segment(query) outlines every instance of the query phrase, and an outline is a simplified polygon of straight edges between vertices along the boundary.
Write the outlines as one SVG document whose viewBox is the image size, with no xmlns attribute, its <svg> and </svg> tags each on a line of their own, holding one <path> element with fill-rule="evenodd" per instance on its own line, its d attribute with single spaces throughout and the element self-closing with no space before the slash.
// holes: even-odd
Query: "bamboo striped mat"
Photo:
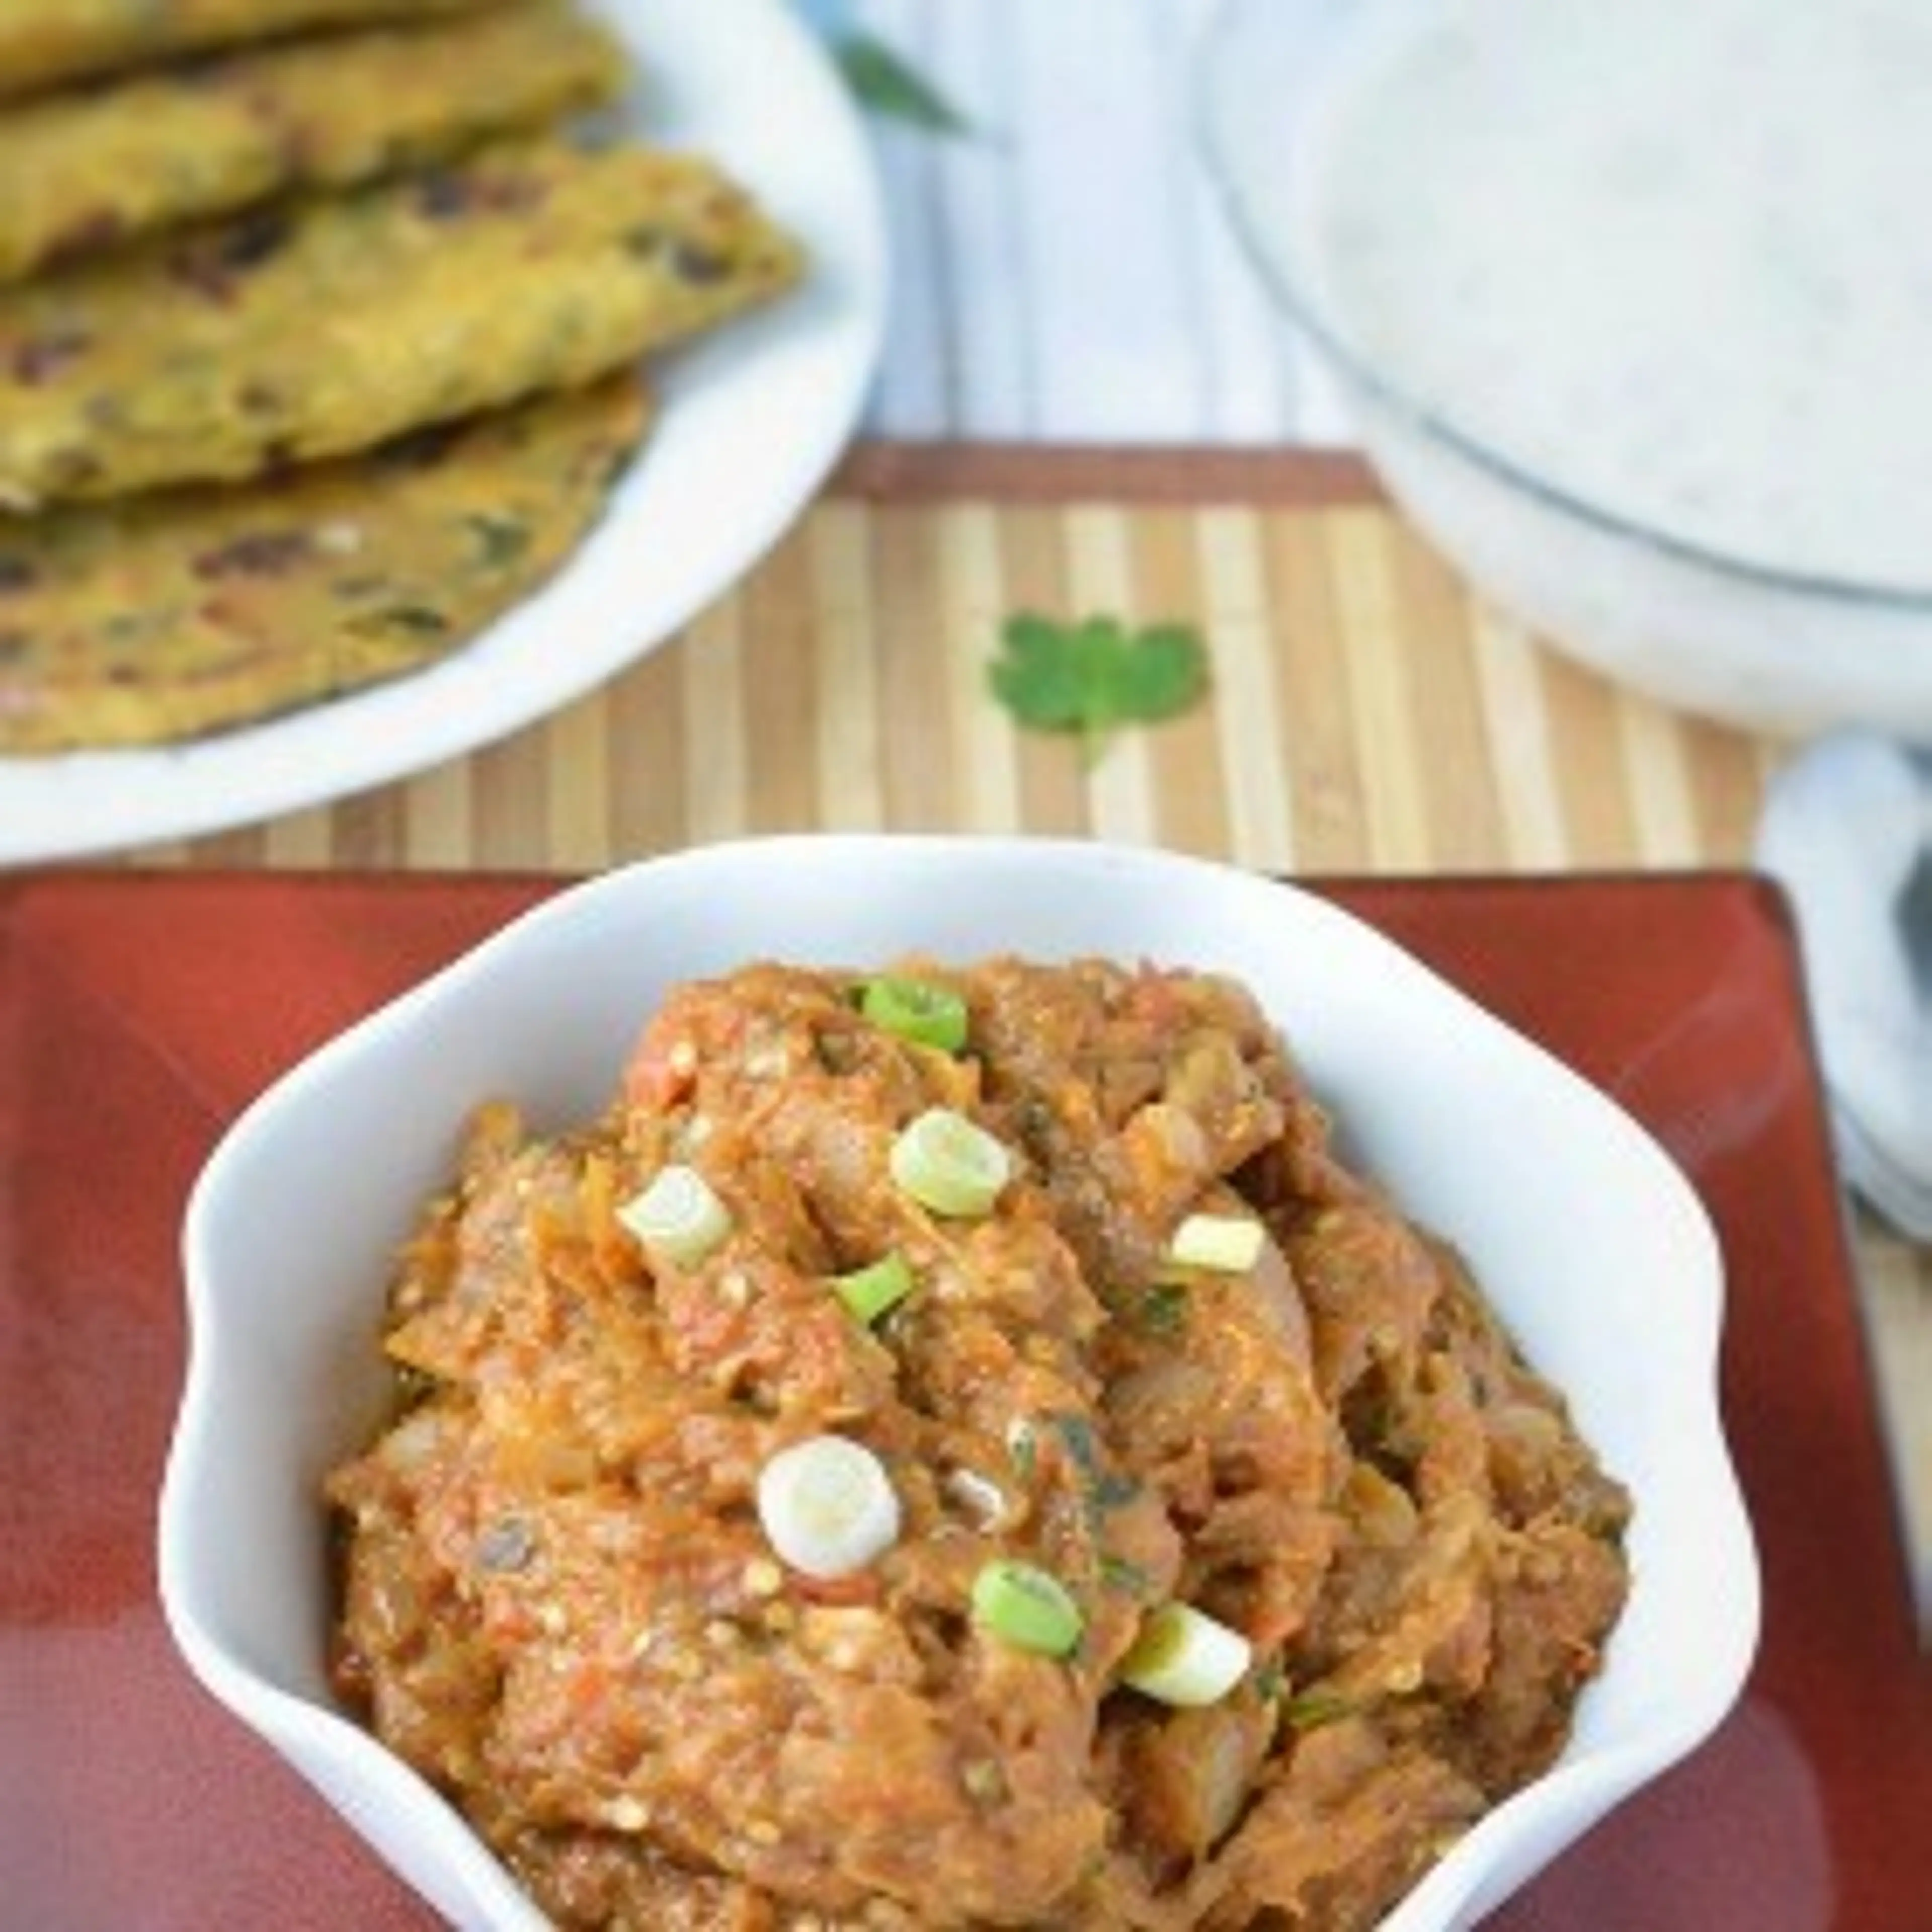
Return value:
<svg viewBox="0 0 1932 1932">
<path fill-rule="evenodd" d="M 1376 495 L 1364 471 L 1345 457 L 868 447 L 848 461 L 832 488 L 754 573 L 670 641 L 590 697 L 490 748 L 366 795 L 233 832 L 142 852 L 142 862 L 376 867 L 590 868 L 698 841 L 778 828 L 1020 830 L 1150 842 L 1273 871 L 1441 872 L 1730 866 L 1745 861 L 1772 745 L 1666 712 L 1571 666 L 1477 601 Z M 1004 616 L 1019 609 L 1197 625 L 1213 656 L 1211 698 L 1184 720 L 1122 737 L 1090 767 L 1070 742 L 1018 733 L 988 694 L 986 668 Z"/>
</svg>

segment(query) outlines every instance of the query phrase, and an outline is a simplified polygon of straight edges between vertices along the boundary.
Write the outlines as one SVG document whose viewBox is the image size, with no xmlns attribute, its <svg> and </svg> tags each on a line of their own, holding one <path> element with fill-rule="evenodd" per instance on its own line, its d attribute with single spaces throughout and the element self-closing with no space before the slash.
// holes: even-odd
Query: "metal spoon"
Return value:
<svg viewBox="0 0 1932 1932">
<path fill-rule="evenodd" d="M 1932 754 L 1917 753 L 1870 734 L 1836 734 L 1806 747 L 1774 779 L 1759 833 L 1758 861 L 1789 892 L 1800 931 L 1808 986 L 1844 1178 L 1870 1205 L 1912 1239 L 1932 1242 Z"/>
</svg>

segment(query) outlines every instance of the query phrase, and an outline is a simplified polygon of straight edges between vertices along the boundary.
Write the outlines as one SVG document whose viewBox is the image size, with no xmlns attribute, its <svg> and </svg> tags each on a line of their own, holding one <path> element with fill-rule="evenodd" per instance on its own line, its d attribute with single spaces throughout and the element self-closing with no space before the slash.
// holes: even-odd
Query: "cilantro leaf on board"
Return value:
<svg viewBox="0 0 1932 1932">
<path fill-rule="evenodd" d="M 1019 724 L 1030 729 L 1079 735 L 1089 764 L 1098 759 L 1120 726 L 1162 722 L 1181 715 L 1201 699 L 1208 685 L 1208 652 L 1197 632 L 1180 624 L 1156 625 L 1130 632 L 1116 618 L 1096 617 L 1066 623 L 1031 612 L 1010 617 L 1002 628 L 1000 652 L 988 664 L 992 693 Z"/>
<path fill-rule="evenodd" d="M 830 43 L 833 57 L 855 98 L 866 108 L 938 135 L 964 135 L 971 132 L 970 124 L 946 97 L 884 41 L 860 29 L 840 32 Z"/>
</svg>

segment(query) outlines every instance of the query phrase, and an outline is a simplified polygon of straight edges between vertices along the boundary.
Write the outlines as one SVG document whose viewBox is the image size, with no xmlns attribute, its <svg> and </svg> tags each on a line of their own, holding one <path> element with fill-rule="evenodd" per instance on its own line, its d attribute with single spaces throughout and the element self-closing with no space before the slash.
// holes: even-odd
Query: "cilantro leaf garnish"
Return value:
<svg viewBox="0 0 1932 1932">
<path fill-rule="evenodd" d="M 970 122 L 939 89 L 884 42 L 862 29 L 840 32 L 830 43 L 832 56 L 856 99 L 872 111 L 898 119 L 930 134 L 958 136 L 971 132 Z"/>
<path fill-rule="evenodd" d="M 1022 725 L 1039 730 L 1078 734 L 1090 764 L 1102 754 L 1115 730 L 1124 724 L 1160 722 L 1184 713 L 1203 696 L 1208 682 L 1207 650 L 1196 631 L 1180 624 L 1157 625 L 1130 632 L 1115 618 L 1094 617 L 1076 623 L 1061 622 L 1030 612 L 1011 616 L 1002 628 L 1000 652 L 988 666 L 993 694 Z"/>
</svg>

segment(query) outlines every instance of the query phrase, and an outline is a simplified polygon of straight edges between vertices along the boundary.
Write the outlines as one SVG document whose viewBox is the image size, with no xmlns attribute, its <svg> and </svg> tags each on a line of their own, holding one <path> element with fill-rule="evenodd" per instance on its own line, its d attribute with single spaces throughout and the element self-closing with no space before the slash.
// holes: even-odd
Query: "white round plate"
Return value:
<svg viewBox="0 0 1932 1932">
<path fill-rule="evenodd" d="M 692 148 L 716 159 L 804 242 L 812 262 L 805 284 L 776 304 L 678 352 L 657 365 L 662 416 L 597 529 L 558 576 L 455 656 L 395 682 L 188 746 L 0 760 L 0 863 L 38 861 L 209 832 L 302 808 L 394 779 L 500 737 L 581 695 L 668 638 L 750 567 L 788 527 L 844 448 L 865 399 L 884 332 L 886 270 L 883 209 L 866 136 L 844 88 L 816 40 L 781 0 L 591 0 L 633 48 L 640 72 L 632 118 L 638 132 L 658 145 Z"/>
</svg>

